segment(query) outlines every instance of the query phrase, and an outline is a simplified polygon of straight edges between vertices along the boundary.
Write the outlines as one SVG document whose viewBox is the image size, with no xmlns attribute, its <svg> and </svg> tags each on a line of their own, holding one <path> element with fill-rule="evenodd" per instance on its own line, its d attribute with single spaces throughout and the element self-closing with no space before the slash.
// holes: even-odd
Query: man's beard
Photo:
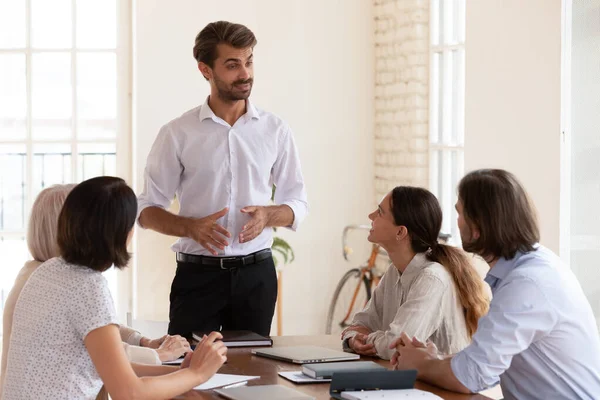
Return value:
<svg viewBox="0 0 600 400">
<path fill-rule="evenodd" d="M 221 100 L 226 101 L 235 101 L 246 100 L 250 95 L 252 89 L 253 81 L 253 77 L 246 80 L 239 80 L 235 81 L 230 85 L 214 76 L 214 80 L 218 91 L 218 96 Z M 240 90 L 236 90 L 236 85 L 241 85 L 243 84 L 249 84 L 249 89 L 245 91 Z"/>
<path fill-rule="evenodd" d="M 475 242 L 472 232 L 471 228 L 469 226 L 465 226 L 462 230 L 459 230 L 463 250 L 467 251 L 468 252 L 473 252 L 473 246 Z"/>
</svg>

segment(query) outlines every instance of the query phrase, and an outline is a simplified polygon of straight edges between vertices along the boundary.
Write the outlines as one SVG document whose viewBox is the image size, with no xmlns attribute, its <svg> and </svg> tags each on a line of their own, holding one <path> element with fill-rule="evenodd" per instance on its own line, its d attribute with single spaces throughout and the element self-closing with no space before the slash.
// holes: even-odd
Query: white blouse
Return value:
<svg viewBox="0 0 600 400">
<path fill-rule="evenodd" d="M 6 299 L 3 315 L 3 323 L 2 346 L 0 370 L 0 399 L 5 375 L 8 354 L 15 306 L 18 298 L 25 284 L 31 275 L 42 262 L 32 260 L 25 263 L 19 272 L 13 286 Z M 161 365 L 162 363 L 155 349 L 140 347 L 140 342 L 142 335 L 138 332 L 128 327 L 121 325 L 119 329 L 124 348 L 129 360 L 136 363 L 154 365 Z"/>
<path fill-rule="evenodd" d="M 351 325 L 363 325 L 372 331 L 366 342 L 375 344 L 378 356 L 384 359 L 390 359 L 395 350 L 388 347 L 404 331 L 411 337 L 416 336 L 420 341 L 431 340 L 442 354 L 453 354 L 465 348 L 470 342 L 463 311 L 451 276 L 442 264 L 428 260 L 424 253 L 417 253 L 402 275 L 392 263 L 373 293 L 372 297 L 363 310 L 355 315 Z M 357 332 L 349 332 L 342 337 L 345 340 L 355 336 Z"/>
<path fill-rule="evenodd" d="M 49 398 L 64 399 L 95 399 L 101 387 L 102 383 L 84 344 L 84 340 L 88 333 L 98 328 L 112 324 L 118 324 L 113 302 L 106 279 L 101 273 L 85 267 L 69 264 L 61 258 L 53 258 L 39 266 L 25 284 L 15 306 L 10 344 L 7 359 L 7 367 L 2 400 L 17 400 Z"/>
</svg>

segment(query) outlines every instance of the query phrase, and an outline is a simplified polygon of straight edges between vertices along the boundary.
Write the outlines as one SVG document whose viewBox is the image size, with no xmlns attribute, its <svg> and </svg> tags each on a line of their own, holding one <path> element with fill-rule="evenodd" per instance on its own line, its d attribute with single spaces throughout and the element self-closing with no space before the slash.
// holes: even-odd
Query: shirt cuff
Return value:
<svg viewBox="0 0 600 400">
<path fill-rule="evenodd" d="M 142 334 L 136 331 L 135 332 L 131 334 L 127 341 L 127 343 L 135 346 L 141 346 L 141 344 L 140 343 L 143 336 Z"/>
<path fill-rule="evenodd" d="M 451 369 L 454 375 L 459 382 L 473 393 L 477 393 L 488 388 L 486 385 L 482 383 L 478 373 L 472 362 L 469 358 L 467 353 L 463 350 L 455 355 L 451 360 Z"/>
<path fill-rule="evenodd" d="M 281 205 L 286 205 L 292 209 L 293 215 L 293 220 L 292 224 L 286 227 L 287 228 L 293 231 L 297 231 L 300 224 L 306 215 L 306 211 L 304 206 L 299 205 L 296 201 L 286 201 L 281 203 Z"/>
<path fill-rule="evenodd" d="M 127 356 L 130 362 L 141 364 L 150 365 L 163 365 L 159 357 L 157 352 L 153 349 L 136 346 L 128 345 L 124 344 Z"/>
<path fill-rule="evenodd" d="M 342 338 L 342 340 L 346 341 L 354 337 L 359 333 L 355 331 L 348 331 L 347 334 L 346 332 Z"/>
<path fill-rule="evenodd" d="M 143 229 L 147 229 L 140 223 L 139 218 L 143 210 L 150 207 L 156 207 L 160 208 L 165 209 L 165 207 L 159 204 L 155 204 L 148 202 L 142 198 L 138 198 L 138 207 L 137 211 L 136 222 L 139 227 Z"/>
<path fill-rule="evenodd" d="M 380 331 L 376 331 L 368 335 L 367 340 L 367 344 L 373 344 L 377 353 L 377 356 L 382 359 L 389 360 L 392 356 L 396 349 L 389 349 L 389 345 L 388 340 L 386 340 L 387 336 L 386 332 Z"/>
</svg>

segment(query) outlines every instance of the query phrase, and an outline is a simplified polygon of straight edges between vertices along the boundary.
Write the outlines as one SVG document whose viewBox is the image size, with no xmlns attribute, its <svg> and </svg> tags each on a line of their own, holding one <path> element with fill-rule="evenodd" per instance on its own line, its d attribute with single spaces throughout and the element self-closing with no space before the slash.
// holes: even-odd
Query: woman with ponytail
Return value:
<svg viewBox="0 0 600 400">
<path fill-rule="evenodd" d="M 380 203 L 377 210 L 369 215 L 373 225 L 368 240 L 382 246 L 388 253 L 392 263 L 363 311 L 356 314 L 352 324 L 342 334 L 345 348 L 364 355 L 376 355 L 384 359 L 390 359 L 395 350 L 389 348 L 402 331 L 424 342 L 428 340 L 434 343 L 442 354 L 452 354 L 466 347 L 477 328 L 477 319 L 486 314 L 489 303 L 482 280 L 471 263 L 469 258 L 462 250 L 439 243 L 437 239 L 442 225 L 442 212 L 436 197 L 426 189 L 406 186 L 399 186 L 392 190 Z"/>
</svg>

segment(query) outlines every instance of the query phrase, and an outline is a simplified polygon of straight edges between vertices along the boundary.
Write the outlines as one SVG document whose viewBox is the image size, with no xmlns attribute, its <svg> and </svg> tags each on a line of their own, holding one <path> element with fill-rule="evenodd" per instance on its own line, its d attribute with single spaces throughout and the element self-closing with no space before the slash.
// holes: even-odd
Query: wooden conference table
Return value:
<svg viewBox="0 0 600 400">
<path fill-rule="evenodd" d="M 299 365 L 252 355 L 249 348 L 228 349 L 228 362 L 217 372 L 227 374 L 262 376 L 261 378 L 249 381 L 247 385 L 257 385 L 278 384 L 289 387 L 312 396 L 319 400 L 324 399 L 329 399 L 329 383 L 309 384 L 295 384 L 279 376 L 278 372 L 284 371 L 301 370 Z M 290 346 L 311 345 L 341 350 L 341 342 L 338 335 L 321 336 L 276 336 L 272 337 L 275 346 L 279 347 Z M 440 389 L 421 382 L 417 381 L 415 388 L 431 392 L 445 399 L 452 400 L 489 400 L 489 398 L 480 394 L 471 395 L 457 394 Z M 190 391 L 176 399 L 225 399 L 212 391 Z M 372 360 L 384 366 L 389 368 L 389 361 L 367 357 L 360 358 Z"/>
</svg>

